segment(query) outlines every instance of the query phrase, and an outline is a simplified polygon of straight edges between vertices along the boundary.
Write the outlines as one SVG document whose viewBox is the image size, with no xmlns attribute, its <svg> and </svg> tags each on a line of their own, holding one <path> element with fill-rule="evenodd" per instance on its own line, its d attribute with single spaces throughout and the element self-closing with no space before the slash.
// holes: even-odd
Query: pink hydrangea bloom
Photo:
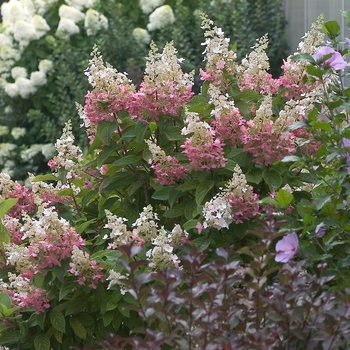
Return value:
<svg viewBox="0 0 350 350">
<path fill-rule="evenodd" d="M 249 185 L 249 194 L 243 193 L 239 196 L 237 196 L 237 190 L 233 193 L 229 193 L 226 197 L 226 199 L 230 207 L 231 214 L 233 218 L 233 221 L 237 224 L 242 223 L 246 219 L 250 219 L 250 218 L 259 214 L 259 206 L 258 202 L 259 196 L 253 192 L 253 188 Z"/>
<path fill-rule="evenodd" d="M 274 79 L 271 74 L 267 73 L 264 71 L 259 71 L 259 73 L 254 75 L 248 74 L 243 74 L 240 83 L 240 90 L 248 89 L 253 90 L 259 92 L 263 94 L 277 94 L 279 86 L 281 85 L 281 81 L 278 79 Z"/>
<path fill-rule="evenodd" d="M 102 121 L 113 121 L 115 117 L 114 118 L 112 107 L 111 109 L 111 104 L 114 99 L 112 95 L 107 92 L 92 91 L 94 92 L 88 92 L 85 97 L 85 104 L 84 111 L 87 117 L 91 122 L 96 124 Z"/>
<path fill-rule="evenodd" d="M 275 262 L 281 262 L 285 263 L 289 261 L 289 260 L 293 258 L 297 251 L 298 245 L 298 237 L 296 233 L 292 232 L 284 237 L 279 241 L 277 243 L 275 248 L 276 250 Z"/>
<path fill-rule="evenodd" d="M 184 150 L 183 153 L 187 156 L 190 162 L 190 166 L 193 170 L 197 171 L 201 171 L 206 169 L 217 168 L 222 168 L 226 166 L 227 160 L 224 156 L 223 151 L 223 146 L 224 144 L 220 138 L 212 138 L 206 142 L 202 144 L 194 144 L 191 138 L 186 138 L 185 143 L 181 146 Z M 210 133 L 210 131 L 207 132 Z"/>
<path fill-rule="evenodd" d="M 295 137 L 292 133 L 287 131 L 273 132 L 273 121 L 269 120 L 260 125 L 257 125 L 252 121 L 247 122 L 247 126 L 244 133 L 242 135 L 242 142 L 244 151 L 251 153 L 253 156 L 253 160 L 256 164 L 265 165 L 271 165 L 274 161 L 283 159 L 287 155 L 294 154 L 296 149 L 295 142 L 294 143 Z"/>
<path fill-rule="evenodd" d="M 232 147 L 236 146 L 236 145 L 240 144 L 241 137 L 242 127 L 246 122 L 240 113 L 239 108 L 234 107 L 230 110 L 229 114 L 223 115 L 217 112 L 213 115 L 215 119 L 211 122 L 211 125 L 218 136 L 220 136 L 223 140 L 227 140 Z"/>
<path fill-rule="evenodd" d="M 171 156 L 167 156 L 165 162 L 161 163 L 158 162 L 151 166 L 154 171 L 156 176 L 154 181 L 163 185 L 172 185 L 181 180 L 185 179 L 189 170 L 186 167 L 181 165 L 176 157 Z"/>
<path fill-rule="evenodd" d="M 316 61 L 322 60 L 324 56 L 331 54 L 331 57 L 326 60 L 325 63 L 329 68 L 332 68 L 336 70 L 340 70 L 344 69 L 347 65 L 347 63 L 339 52 L 328 46 L 322 46 L 313 57 Z"/>
<path fill-rule="evenodd" d="M 14 207 L 7 213 L 8 215 L 16 218 L 20 218 L 21 216 L 22 211 L 23 211 L 28 214 L 32 214 L 35 210 L 36 206 L 34 202 L 34 194 L 26 187 L 21 185 L 17 182 L 15 182 L 13 188 L 13 189 L 8 192 L 6 197 L 9 198 L 16 198 L 19 200 L 18 201 Z"/>
<path fill-rule="evenodd" d="M 159 115 L 163 114 L 173 116 L 177 116 L 180 110 L 191 98 L 193 95 L 191 84 L 185 87 L 177 84 L 171 81 L 155 82 L 145 81 L 141 83 L 140 89 L 137 93 L 133 94 L 129 112 L 135 118 L 142 120 L 158 120 Z"/>
</svg>

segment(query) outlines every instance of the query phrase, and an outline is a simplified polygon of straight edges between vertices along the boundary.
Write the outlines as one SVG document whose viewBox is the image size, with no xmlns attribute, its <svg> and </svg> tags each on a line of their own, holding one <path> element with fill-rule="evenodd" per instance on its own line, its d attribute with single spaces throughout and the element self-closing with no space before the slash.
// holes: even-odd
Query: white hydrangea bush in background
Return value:
<svg viewBox="0 0 350 350">
<path fill-rule="evenodd" d="M 88 36 L 95 35 L 99 30 L 108 28 L 108 20 L 104 15 L 92 8 L 97 0 L 68 0 L 59 7 L 58 13 L 60 20 L 56 28 L 51 28 L 44 17 L 52 7 L 59 0 L 10 0 L 2 4 L 1 10 L 3 21 L 0 25 L 0 85 L 4 90 L 6 94 L 12 98 L 19 96 L 24 99 L 29 98 L 32 94 L 36 93 L 39 87 L 44 86 L 47 82 L 47 76 L 54 68 L 54 63 L 46 59 L 38 61 L 38 71 L 29 72 L 23 67 L 18 67 L 17 64 L 21 59 L 23 53 L 30 43 L 52 33 L 59 36 L 69 39 L 71 35 L 78 34 L 81 30 L 85 30 Z"/>
</svg>

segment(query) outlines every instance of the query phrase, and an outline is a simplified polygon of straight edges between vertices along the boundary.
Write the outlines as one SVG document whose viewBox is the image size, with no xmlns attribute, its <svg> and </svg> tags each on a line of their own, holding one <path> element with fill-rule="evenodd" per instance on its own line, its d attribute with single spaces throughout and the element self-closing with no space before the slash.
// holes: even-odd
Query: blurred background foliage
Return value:
<svg viewBox="0 0 350 350">
<path fill-rule="evenodd" d="M 0 87 L 0 126 L 5 126 L 9 132 L 0 132 L 0 170 L 9 172 L 13 179 L 25 181 L 28 172 L 37 174 L 48 171 L 46 157 L 38 151 L 40 145 L 53 144 L 61 135 L 65 122 L 71 118 L 77 142 L 83 149 L 88 145 L 84 131 L 80 128 L 81 121 L 78 116 L 75 103 L 84 104 L 84 97 L 89 87 L 84 71 L 87 67 L 93 45 L 97 45 L 105 60 L 121 72 L 127 72 L 131 80 L 138 85 L 142 79 L 145 60 L 149 50 L 149 45 L 141 44 L 134 39 L 133 30 L 137 27 L 146 29 L 149 21 L 149 14 L 144 14 L 138 0 L 98 0 L 93 7 L 108 18 L 108 29 L 102 29 L 95 35 L 89 36 L 82 27 L 80 33 L 73 35 L 67 40 L 55 34 L 59 20 L 58 9 L 65 2 L 61 0 L 53 3 L 51 8 L 43 15 L 51 29 L 41 38 L 31 42 L 24 51 L 20 60 L 16 62 L 16 66 L 26 67 L 29 72 L 35 71 L 41 58 L 54 61 L 54 70 L 48 77 L 47 83 L 26 99 L 19 97 L 9 97 Z M 221 27 L 228 38 L 240 61 L 260 37 L 268 32 L 270 44 L 267 53 L 270 59 L 272 76 L 279 76 L 282 60 L 286 57 L 288 48 L 283 7 L 283 0 L 167 0 L 163 3 L 171 6 L 175 19 L 174 23 L 149 32 L 151 38 L 161 50 L 167 41 L 173 41 L 178 51 L 178 57 L 184 58 L 183 69 L 187 71 L 196 70 L 194 91 L 199 93 L 200 83 L 198 76 L 198 69 L 204 66 L 203 57 L 203 32 L 200 26 L 199 9 L 207 14 L 214 22 L 216 26 Z M 26 134 L 17 139 L 11 138 L 11 130 L 16 127 L 26 128 Z M 9 144 L 16 145 L 9 152 L 5 146 Z M 0 34 L 5 27 L 1 22 Z M 23 158 L 23 152 L 27 152 L 27 157 Z M 33 153 L 28 152 L 32 147 Z"/>
</svg>

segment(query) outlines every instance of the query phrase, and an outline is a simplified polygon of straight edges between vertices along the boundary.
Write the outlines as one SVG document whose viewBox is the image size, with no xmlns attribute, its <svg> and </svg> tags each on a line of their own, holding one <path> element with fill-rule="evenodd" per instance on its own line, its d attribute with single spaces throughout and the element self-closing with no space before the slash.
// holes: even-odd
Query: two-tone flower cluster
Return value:
<svg viewBox="0 0 350 350">
<path fill-rule="evenodd" d="M 245 177 L 240 167 L 236 165 L 232 178 L 218 194 L 208 202 L 205 203 L 202 211 L 202 215 L 204 219 L 204 223 L 198 223 L 197 227 L 199 232 L 208 227 L 213 227 L 217 229 L 228 228 L 231 223 L 241 223 L 246 219 L 256 216 L 259 212 L 258 194 L 254 193 L 252 186 L 248 185 Z"/>
</svg>

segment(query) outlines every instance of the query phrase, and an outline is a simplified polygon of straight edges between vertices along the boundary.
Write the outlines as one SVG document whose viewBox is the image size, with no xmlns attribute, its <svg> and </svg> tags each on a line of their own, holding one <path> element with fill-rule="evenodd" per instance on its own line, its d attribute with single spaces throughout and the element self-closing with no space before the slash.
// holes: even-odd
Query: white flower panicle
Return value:
<svg viewBox="0 0 350 350">
<path fill-rule="evenodd" d="M 259 72 L 264 71 L 269 71 L 269 59 L 265 51 L 268 46 L 268 36 L 266 33 L 262 38 L 258 39 L 256 44 L 252 47 L 253 49 L 248 56 L 243 59 L 241 65 L 237 67 L 238 72 L 248 74 L 252 76 L 259 74 Z"/>
<path fill-rule="evenodd" d="M 132 33 L 132 34 L 137 43 L 138 43 L 141 45 L 148 45 L 151 41 L 151 37 L 148 31 L 145 29 L 139 27 L 135 27 Z"/>
<path fill-rule="evenodd" d="M 153 10 L 162 5 L 163 5 L 165 0 L 140 0 L 140 5 L 141 9 L 144 14 L 148 14 L 152 12 Z"/>
<path fill-rule="evenodd" d="M 149 17 L 149 22 L 146 28 L 150 31 L 154 31 L 154 30 L 163 28 L 172 24 L 175 22 L 175 17 L 172 8 L 168 5 L 164 5 L 159 7 L 154 10 Z"/>
<path fill-rule="evenodd" d="M 119 86 L 122 85 L 128 90 L 134 92 L 136 87 L 131 83 L 131 80 L 127 78 L 126 73 L 121 73 L 119 72 L 109 64 L 104 62 L 101 54 L 98 49 L 95 45 L 91 54 L 92 57 L 89 62 L 89 67 L 86 69 L 85 74 L 88 78 L 89 83 L 93 87 L 95 91 L 100 91 L 104 92 L 107 91 L 112 94 L 115 93 L 119 93 Z"/>
<path fill-rule="evenodd" d="M 224 33 L 221 28 L 216 27 L 218 26 L 213 26 L 214 22 L 210 20 L 207 16 L 202 13 L 201 15 L 202 21 L 201 28 L 204 30 L 205 42 L 201 44 L 206 47 L 203 54 L 205 54 L 204 61 L 207 61 L 206 68 L 208 70 L 216 71 L 217 69 L 221 69 L 224 67 L 231 72 L 236 72 L 236 53 L 229 48 L 230 39 L 225 37 Z"/>
<path fill-rule="evenodd" d="M 177 255 L 173 253 L 173 246 L 171 236 L 169 237 L 166 230 L 163 228 L 158 231 L 158 236 L 152 240 L 152 244 L 154 247 L 147 251 L 146 255 L 151 261 L 149 265 L 152 268 L 161 270 L 169 266 L 174 266 L 179 267 L 180 260 Z"/>
<path fill-rule="evenodd" d="M 107 224 L 105 224 L 104 228 L 109 228 L 107 229 L 112 230 L 102 238 L 107 239 L 111 239 L 113 243 L 109 243 L 108 249 L 115 249 L 120 246 L 131 242 L 132 238 L 132 232 L 128 230 L 126 225 L 127 219 L 125 218 L 119 217 L 113 214 L 109 210 L 105 210 L 107 220 Z"/>
<path fill-rule="evenodd" d="M 108 19 L 102 14 L 95 10 L 91 8 L 89 9 L 88 9 L 85 15 L 84 26 L 86 30 L 88 36 L 96 35 L 101 29 L 108 29 Z"/>
<path fill-rule="evenodd" d="M 324 23 L 324 16 L 322 13 L 316 20 L 316 21 L 311 24 L 311 28 L 310 29 L 301 39 L 305 39 L 299 43 L 298 47 L 298 51 L 301 53 L 307 53 L 311 55 L 314 55 L 325 40 L 325 35 L 323 31 L 322 30 Z"/>
</svg>

